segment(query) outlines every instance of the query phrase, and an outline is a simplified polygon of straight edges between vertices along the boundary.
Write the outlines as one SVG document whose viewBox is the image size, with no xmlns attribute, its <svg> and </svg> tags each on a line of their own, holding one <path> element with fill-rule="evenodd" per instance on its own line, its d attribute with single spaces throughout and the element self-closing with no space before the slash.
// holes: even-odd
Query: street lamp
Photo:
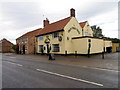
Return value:
<svg viewBox="0 0 120 90">
<path fill-rule="evenodd" d="M 90 53 L 91 43 L 91 39 L 88 39 L 89 44 L 88 45 L 88 59 L 90 57 Z"/>
<path fill-rule="evenodd" d="M 50 52 L 49 47 L 50 39 L 48 37 L 45 41 L 45 43 L 47 46 L 47 54 L 49 54 L 49 50 Z"/>
<path fill-rule="evenodd" d="M 105 47 L 105 39 L 103 39 L 103 50 L 102 55 L 102 59 L 104 59 Z"/>
</svg>

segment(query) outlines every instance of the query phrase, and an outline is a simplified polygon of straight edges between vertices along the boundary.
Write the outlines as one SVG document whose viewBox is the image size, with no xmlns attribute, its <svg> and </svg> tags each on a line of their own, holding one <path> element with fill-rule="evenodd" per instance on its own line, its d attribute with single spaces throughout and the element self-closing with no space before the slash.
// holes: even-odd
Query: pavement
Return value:
<svg viewBox="0 0 120 90">
<path fill-rule="evenodd" d="M 13 58 L 17 56 L 17 58 L 22 59 L 22 58 L 26 58 L 28 60 L 40 61 L 41 62 L 52 63 L 65 65 L 76 66 L 93 68 L 100 69 L 114 70 L 118 71 L 118 64 L 119 60 L 118 57 L 120 53 L 107 53 L 106 52 L 105 57 L 106 58 L 102 59 L 102 55 L 101 54 L 95 55 L 91 55 L 89 59 L 87 56 L 65 56 L 55 55 L 55 60 L 50 61 L 49 59 L 48 61 L 48 56 L 46 55 L 24 55 L 8 54 L 4 54 L 7 56 L 11 56 L 11 59 L 13 56 Z"/>
</svg>

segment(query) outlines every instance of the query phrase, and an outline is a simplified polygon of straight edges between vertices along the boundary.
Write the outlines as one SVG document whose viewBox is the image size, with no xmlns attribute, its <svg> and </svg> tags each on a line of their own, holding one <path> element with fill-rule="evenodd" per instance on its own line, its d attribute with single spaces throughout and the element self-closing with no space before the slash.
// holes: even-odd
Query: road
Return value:
<svg viewBox="0 0 120 90">
<path fill-rule="evenodd" d="M 6 56 L 3 55 L 2 60 L 2 87 L 5 88 L 117 88 L 118 86 L 118 71 L 111 70 L 107 70 L 97 69 L 85 67 L 80 67 L 64 65 L 57 64 L 53 63 L 55 61 L 42 62 L 38 60 L 27 60 L 27 59 L 23 57 L 22 59 L 16 57 Z"/>
</svg>

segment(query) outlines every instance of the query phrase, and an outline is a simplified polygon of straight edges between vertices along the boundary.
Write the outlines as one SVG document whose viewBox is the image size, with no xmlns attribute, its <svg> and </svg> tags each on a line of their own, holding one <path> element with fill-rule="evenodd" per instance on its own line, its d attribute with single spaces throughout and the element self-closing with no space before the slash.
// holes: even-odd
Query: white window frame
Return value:
<svg viewBox="0 0 120 90">
<path fill-rule="evenodd" d="M 38 39 L 38 41 L 42 41 L 43 40 L 43 36 L 39 36 Z"/>
<path fill-rule="evenodd" d="M 58 44 L 52 44 L 52 49 L 53 47 L 52 52 L 60 52 L 60 45 Z M 57 45 L 58 45 L 58 46 L 57 47 Z"/>
<path fill-rule="evenodd" d="M 52 34 L 52 38 L 56 38 L 59 37 L 59 32 L 55 32 Z"/>
<path fill-rule="evenodd" d="M 91 36 L 88 32 L 84 32 L 84 36 Z"/>
</svg>

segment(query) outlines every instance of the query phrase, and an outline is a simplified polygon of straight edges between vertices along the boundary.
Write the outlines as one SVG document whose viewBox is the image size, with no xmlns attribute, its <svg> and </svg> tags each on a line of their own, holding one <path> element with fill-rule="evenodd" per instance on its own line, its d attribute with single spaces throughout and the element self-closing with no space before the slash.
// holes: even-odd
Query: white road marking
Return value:
<svg viewBox="0 0 120 90">
<path fill-rule="evenodd" d="M 96 69 L 100 70 L 109 71 L 119 72 L 120 71 L 114 70 L 107 69 L 97 68 L 93 68 L 91 69 Z"/>
<path fill-rule="evenodd" d="M 9 62 L 7 63 L 13 64 L 19 66 L 23 66 L 23 65 L 11 62 Z"/>
<path fill-rule="evenodd" d="M 40 69 L 35 69 L 38 71 L 50 74 L 62 77 L 70 79 L 79 81 L 91 84 L 103 87 L 103 84 L 100 84 L 98 83 L 85 80 L 76 78 L 69 76 L 64 75 L 52 72 Z"/>
<path fill-rule="evenodd" d="M 18 64 L 15 65 L 22 66 L 24 65 Z"/>
<path fill-rule="evenodd" d="M 98 68 L 86 66 L 79 66 L 82 67 L 87 68 L 100 70 L 109 71 L 119 72 L 120 71 L 108 69 Z"/>
</svg>

